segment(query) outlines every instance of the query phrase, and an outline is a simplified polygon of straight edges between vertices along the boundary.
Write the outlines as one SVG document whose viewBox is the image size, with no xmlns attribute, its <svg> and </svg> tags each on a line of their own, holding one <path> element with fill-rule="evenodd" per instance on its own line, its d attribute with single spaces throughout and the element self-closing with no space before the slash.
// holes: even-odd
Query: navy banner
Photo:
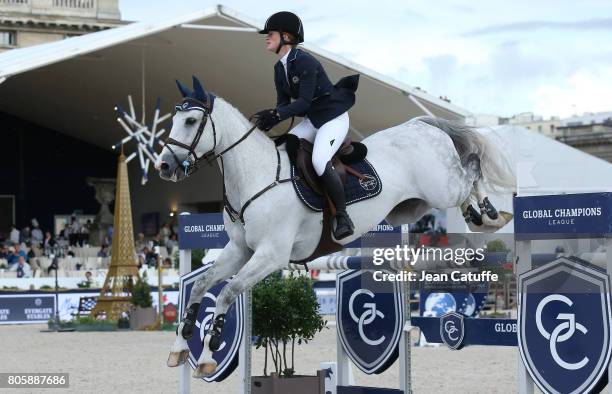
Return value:
<svg viewBox="0 0 612 394">
<path fill-rule="evenodd" d="M 612 236 L 612 193 L 588 193 L 586 194 L 576 194 L 518 197 L 514 197 L 514 232 L 517 240 L 555 239 L 562 238 L 591 238 Z"/>
<path fill-rule="evenodd" d="M 513 319 L 463 318 L 461 328 L 458 323 L 451 326 L 443 324 L 449 319 L 434 317 L 417 317 L 415 316 L 411 318 L 411 324 L 419 328 L 427 341 L 431 343 L 446 343 L 443 338 L 443 335 L 450 335 L 452 340 L 458 341 L 455 346 L 470 345 L 511 346 L 517 346 L 517 321 Z M 455 338 L 450 330 L 451 328 L 459 330 L 461 334 L 461 341 Z"/>
<path fill-rule="evenodd" d="M 178 236 L 179 246 L 180 250 L 191 249 L 221 249 L 229 242 L 229 238 L 225 230 L 222 213 L 206 213 L 202 214 L 179 215 L 179 232 Z M 354 248 L 365 247 L 369 248 L 380 247 L 393 247 L 401 244 L 401 226 L 394 227 L 384 221 L 375 227 L 369 232 L 345 246 L 347 248 Z"/>
<path fill-rule="evenodd" d="M 56 307 L 54 294 L 34 294 L 30 295 L 16 294 L 14 295 L 0 295 L 0 324 L 31 323 L 46 323 L 49 319 L 54 318 Z"/>
<path fill-rule="evenodd" d="M 224 227 L 223 216 L 221 213 L 208 213 L 202 214 L 179 215 L 179 232 L 178 236 L 179 246 L 180 250 L 191 249 L 221 249 L 230 241 Z"/>
</svg>

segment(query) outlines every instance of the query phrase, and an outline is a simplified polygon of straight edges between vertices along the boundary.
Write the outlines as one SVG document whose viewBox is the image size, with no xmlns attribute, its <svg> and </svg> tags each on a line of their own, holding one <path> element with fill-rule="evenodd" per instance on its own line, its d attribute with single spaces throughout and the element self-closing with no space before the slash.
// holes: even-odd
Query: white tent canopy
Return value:
<svg viewBox="0 0 612 394">
<path fill-rule="evenodd" d="M 2 111 L 109 149 L 123 134 L 116 123 L 113 108 L 116 102 L 126 104 L 126 96 L 132 93 L 140 113 L 143 95 L 149 117 L 157 97 L 162 97 L 162 111 L 167 112 L 179 98 L 174 82 L 175 77 L 189 83 L 192 75 L 198 76 L 205 86 L 237 107 L 246 115 L 275 104 L 272 66 L 277 58 L 264 49 L 261 35 L 257 34 L 258 24 L 221 5 L 187 15 L 160 20 L 134 23 L 112 29 L 41 45 L 13 50 L 0 54 L 0 80 L 6 78 L 0 89 L 0 107 Z M 360 73 L 361 77 L 356 106 L 351 110 L 352 137 L 357 140 L 371 133 L 429 112 L 448 119 L 464 118 L 467 112 L 447 102 L 366 69 L 306 43 L 303 47 L 321 60 L 333 81 L 347 74 Z"/>
</svg>

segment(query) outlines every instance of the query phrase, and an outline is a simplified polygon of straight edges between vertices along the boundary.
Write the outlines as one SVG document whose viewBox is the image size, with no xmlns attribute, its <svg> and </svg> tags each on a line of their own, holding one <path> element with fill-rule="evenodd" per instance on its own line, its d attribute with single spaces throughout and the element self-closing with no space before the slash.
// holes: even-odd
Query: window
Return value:
<svg viewBox="0 0 612 394">
<path fill-rule="evenodd" d="M 14 31 L 0 31 L 0 46 L 5 47 L 12 47 L 16 46 L 16 36 Z"/>
</svg>

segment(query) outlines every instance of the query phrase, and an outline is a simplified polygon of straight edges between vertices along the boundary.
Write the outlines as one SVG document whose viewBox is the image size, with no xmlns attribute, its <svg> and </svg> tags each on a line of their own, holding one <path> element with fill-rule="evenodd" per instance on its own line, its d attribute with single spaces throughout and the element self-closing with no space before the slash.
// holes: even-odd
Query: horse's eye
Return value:
<svg viewBox="0 0 612 394">
<path fill-rule="evenodd" d="M 196 123 L 196 119 L 192 117 L 188 117 L 190 118 L 187 118 L 185 122 L 187 126 L 188 125 L 192 125 Z"/>
</svg>

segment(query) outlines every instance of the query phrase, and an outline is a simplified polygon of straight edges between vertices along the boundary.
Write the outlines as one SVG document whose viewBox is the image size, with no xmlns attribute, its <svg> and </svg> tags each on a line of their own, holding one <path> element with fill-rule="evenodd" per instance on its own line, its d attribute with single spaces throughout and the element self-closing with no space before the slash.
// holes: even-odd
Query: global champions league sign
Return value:
<svg viewBox="0 0 612 394">
<path fill-rule="evenodd" d="M 580 393 L 599 392 L 605 382 L 605 373 L 608 368 L 612 351 L 610 322 L 612 317 L 610 305 L 610 279 L 605 270 L 574 257 L 563 257 L 537 268 L 524 272 L 518 276 L 518 344 L 521 357 L 527 370 L 540 389 L 547 393 Z M 610 238 L 612 234 L 612 193 L 593 193 L 589 194 L 525 197 L 514 198 L 515 236 L 517 240 L 596 238 Z"/>
<path fill-rule="evenodd" d="M 519 290 L 520 304 L 518 320 L 519 350 L 525 366 L 536 383 L 546 393 L 579 393 L 590 392 L 599 382 L 609 363 L 612 347 L 610 335 L 610 320 L 611 316 L 609 296 L 610 285 L 608 275 L 599 268 L 582 261 L 562 258 L 526 273 L 519 276 Z"/>
<path fill-rule="evenodd" d="M 612 193 L 591 193 L 587 194 L 552 196 L 543 196 L 514 198 L 515 228 L 515 236 L 517 240 L 592 237 L 600 236 L 604 234 L 612 234 Z"/>
</svg>

